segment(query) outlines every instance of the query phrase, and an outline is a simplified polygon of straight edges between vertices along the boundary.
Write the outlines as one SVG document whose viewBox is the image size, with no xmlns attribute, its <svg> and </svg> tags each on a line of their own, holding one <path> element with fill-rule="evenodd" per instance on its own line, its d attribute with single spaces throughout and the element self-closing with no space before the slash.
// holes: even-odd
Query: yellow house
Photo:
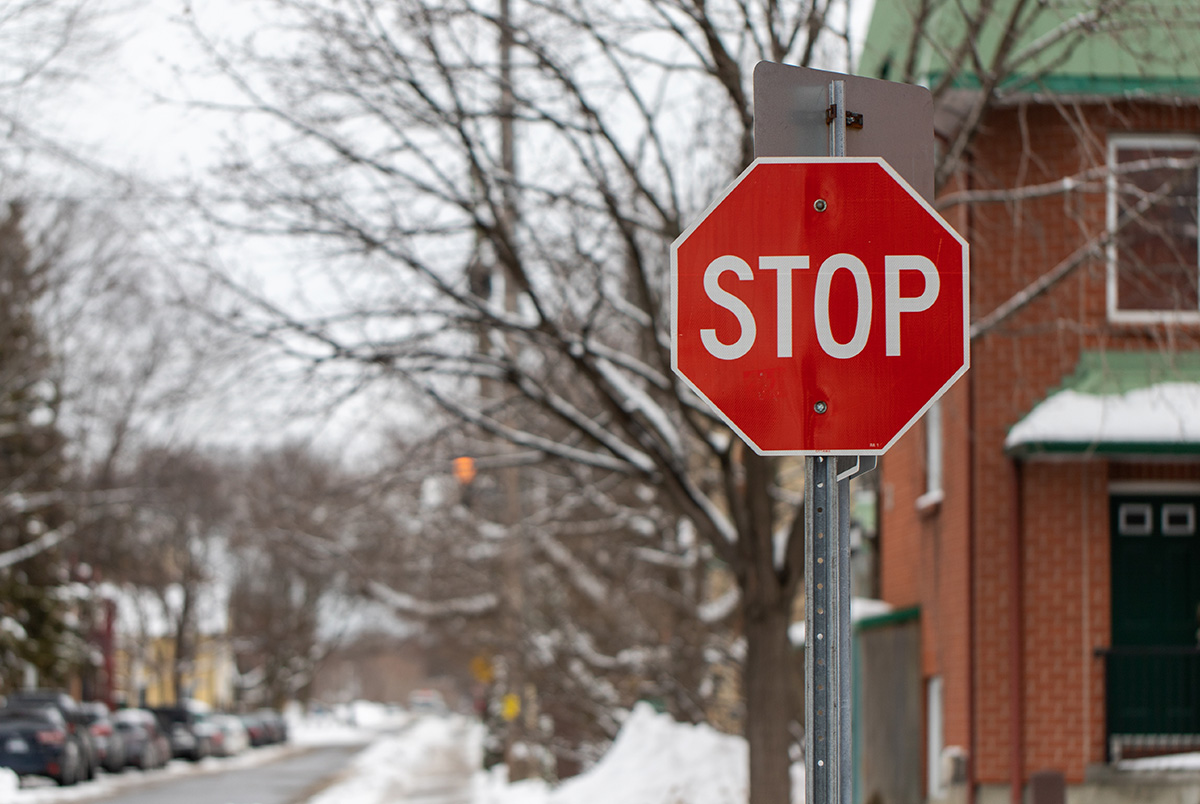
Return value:
<svg viewBox="0 0 1200 804">
<path fill-rule="evenodd" d="M 171 618 L 161 597 L 144 591 L 123 590 L 119 598 L 112 672 L 113 701 L 131 706 L 152 706 L 167 705 L 177 702 L 174 682 L 176 647 Z M 216 613 L 223 609 L 222 600 L 205 601 L 209 616 L 202 617 L 195 637 L 194 658 L 181 668 L 183 697 L 202 702 L 218 710 L 231 708 L 235 702 L 235 682 L 237 675 L 225 617 Z"/>
<path fill-rule="evenodd" d="M 176 703 L 173 675 L 176 641 L 167 637 L 152 637 L 143 642 L 125 634 L 121 639 L 114 661 L 114 698 L 130 705 L 158 706 Z M 232 708 L 234 700 L 236 670 L 231 647 L 225 635 L 202 635 L 198 640 L 195 659 L 183 671 L 183 686 L 185 697 L 202 702 L 218 710 Z"/>
</svg>

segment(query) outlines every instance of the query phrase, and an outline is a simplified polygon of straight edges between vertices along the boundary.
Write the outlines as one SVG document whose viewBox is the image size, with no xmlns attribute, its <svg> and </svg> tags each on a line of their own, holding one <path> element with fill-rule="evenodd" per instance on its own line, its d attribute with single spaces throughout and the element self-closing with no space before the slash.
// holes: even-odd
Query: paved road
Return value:
<svg viewBox="0 0 1200 804">
<path fill-rule="evenodd" d="M 111 797 L 91 800 L 103 804 L 253 804 L 302 804 L 337 777 L 352 756 L 362 749 L 362 745 L 316 747 L 292 753 L 276 761 L 258 766 L 176 777 L 166 777 L 121 792 Z"/>
</svg>

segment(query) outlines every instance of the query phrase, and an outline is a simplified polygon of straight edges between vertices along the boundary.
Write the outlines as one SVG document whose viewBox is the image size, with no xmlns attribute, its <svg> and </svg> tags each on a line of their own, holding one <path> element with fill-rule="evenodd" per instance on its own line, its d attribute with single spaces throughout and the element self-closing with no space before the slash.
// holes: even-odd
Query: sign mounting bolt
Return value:
<svg viewBox="0 0 1200 804">
<path fill-rule="evenodd" d="M 823 199 L 817 199 L 814 203 L 814 209 L 818 212 L 822 212 L 826 211 L 827 207 L 827 202 Z"/>
<path fill-rule="evenodd" d="M 817 414 L 823 414 L 827 412 L 828 406 L 825 401 L 819 401 L 814 404 L 814 409 Z"/>
</svg>

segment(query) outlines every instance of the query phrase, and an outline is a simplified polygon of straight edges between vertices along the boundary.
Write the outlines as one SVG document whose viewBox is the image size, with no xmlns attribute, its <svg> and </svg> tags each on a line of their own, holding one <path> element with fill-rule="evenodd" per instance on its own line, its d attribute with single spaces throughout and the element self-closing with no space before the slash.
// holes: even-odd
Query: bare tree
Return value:
<svg viewBox="0 0 1200 804">
<path fill-rule="evenodd" d="M 419 504 L 405 517 L 389 545 L 407 545 L 392 566 L 374 556 L 366 562 L 369 592 L 413 621 L 435 623 L 438 638 L 459 645 L 468 655 L 491 657 L 487 701 L 495 714 L 503 697 L 514 694 L 523 701 L 523 717 L 507 722 L 498 716 L 491 721 L 499 744 L 533 743 L 555 760 L 548 774 L 571 775 L 619 730 L 616 714 L 640 700 L 653 700 L 680 719 L 703 721 L 714 684 L 711 657 L 734 652 L 731 607 L 712 606 L 707 619 L 697 617 L 711 590 L 711 551 L 696 539 L 690 524 L 656 501 L 657 491 L 645 482 L 524 451 L 514 452 L 477 433 L 473 439 L 443 438 L 409 447 L 391 481 L 399 488 L 418 486 Z M 455 454 L 473 456 L 469 473 L 429 475 L 429 466 L 449 468 Z"/>
<path fill-rule="evenodd" d="M 228 543 L 230 509 L 218 462 L 191 449 L 160 448 L 143 451 L 125 485 L 138 490 L 130 510 L 125 550 L 136 551 L 139 560 L 126 564 L 119 580 L 152 592 L 158 598 L 173 645 L 170 673 L 177 700 L 188 697 L 188 681 L 203 628 L 202 615 L 219 616 L 209 596 L 218 554 Z"/>
<path fill-rule="evenodd" d="M 666 246 L 753 155 L 750 71 L 758 59 L 825 65 L 848 56 L 847 4 L 820 0 L 796 4 L 647 0 L 634 4 L 569 3 L 403 2 L 289 0 L 276 4 L 279 29 L 234 44 L 205 38 L 214 26 L 193 10 L 193 25 L 241 97 L 214 99 L 210 106 L 240 115 L 246 135 L 231 155 L 220 191 L 206 209 L 212 219 L 251 238 L 291 238 L 328 271 L 310 276 L 300 301 L 256 292 L 214 266 L 236 305 L 236 324 L 309 361 L 315 372 L 352 364 L 356 382 L 393 382 L 543 467 L 572 466 L 559 477 L 579 490 L 617 490 L 603 502 L 563 494 L 564 509 L 525 507 L 503 524 L 540 546 L 586 504 L 610 505 L 631 487 L 653 490 L 643 506 L 658 506 L 689 526 L 735 577 L 746 650 L 743 672 L 752 803 L 787 800 L 792 693 L 787 632 L 803 570 L 803 521 L 785 464 L 745 448 L 670 371 Z M 948 68 L 933 89 L 942 112 L 955 114 L 937 170 L 939 188 L 957 176 L 988 111 L 1003 100 L 1013 80 L 1028 81 L 1097 30 L 1118 27 L 1130 40 L 1154 21 L 1126 3 L 1096 0 L 1028 46 L 1024 39 L 1052 5 L 1019 1 L 966 7 L 919 2 L 898 35 L 944 53 Z M 913 79 L 921 65 L 909 47 L 892 77 Z M 978 79 L 964 95 L 953 79 L 965 71 Z M 930 27 L 935 5 L 947 26 Z"/>
<path fill-rule="evenodd" d="M 355 478 L 310 450 L 295 444 L 251 458 L 235 472 L 242 478 L 235 503 L 236 523 L 230 544 L 238 563 L 230 595 L 230 635 L 240 675 L 258 680 L 256 688 L 242 691 L 258 697 L 257 704 L 280 707 L 289 700 L 307 701 L 313 674 L 330 646 L 322 642 L 319 633 L 323 599 L 334 591 L 344 571 L 333 548 L 350 538 L 362 501 Z"/>
<path fill-rule="evenodd" d="M 56 92 L 81 79 L 89 60 L 103 52 L 105 45 L 96 23 L 103 10 L 98 0 L 0 0 L 0 129 L 5 134 L 0 150 L 0 177 L 6 178 L 6 193 L 13 193 L 14 178 L 30 173 L 29 155 L 49 155 L 52 161 L 75 161 L 77 157 L 64 148 L 57 133 L 43 116 Z M 23 195 L 33 195 L 27 188 Z"/>
</svg>

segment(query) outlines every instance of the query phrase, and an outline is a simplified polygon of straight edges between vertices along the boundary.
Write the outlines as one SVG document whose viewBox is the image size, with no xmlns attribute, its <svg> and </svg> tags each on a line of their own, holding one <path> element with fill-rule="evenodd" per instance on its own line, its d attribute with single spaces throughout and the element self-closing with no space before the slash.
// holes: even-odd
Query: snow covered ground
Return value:
<svg viewBox="0 0 1200 804">
<path fill-rule="evenodd" d="M 365 746 L 335 783 L 308 800 L 307 804 L 404 804 L 408 801 L 436 801 L 446 804 L 612 804 L 736 804 L 747 799 L 747 749 L 743 739 L 718 733 L 710 727 L 680 724 L 642 704 L 633 710 L 608 754 L 589 771 L 552 788 L 538 779 L 509 783 L 502 766 L 490 772 L 481 771 L 483 728 L 476 720 L 457 716 L 411 716 L 371 704 L 360 704 L 320 717 L 293 720 L 291 745 L 255 750 L 228 760 L 207 760 L 197 765 L 175 761 L 164 771 L 169 774 L 215 773 L 225 769 L 265 763 L 308 746 L 361 743 Z M 146 782 L 145 776 L 135 771 L 62 790 L 48 783 L 19 789 L 12 774 L 0 769 L 0 802 L 15 804 L 53 804 L 94 800 Z M 1200 770 L 1200 753 L 1122 762 L 1119 769 L 1128 773 Z M 793 767 L 794 804 L 803 802 L 803 768 Z"/>
<path fill-rule="evenodd" d="M 743 739 L 722 734 L 709 727 L 681 724 L 640 704 L 629 716 L 612 748 L 592 770 L 552 788 L 538 779 L 509 783 L 502 766 L 487 774 L 479 770 L 483 732 L 476 722 L 454 717 L 421 719 L 404 732 L 379 739 L 354 759 L 354 770 L 345 781 L 320 793 L 308 804 L 395 804 L 437 788 L 441 800 L 475 804 L 655 804 L 733 804 L 747 799 L 747 748 Z M 798 766 L 793 775 L 796 802 L 802 801 L 803 771 Z M 448 782 L 458 767 L 461 786 L 455 791 Z"/>
<path fill-rule="evenodd" d="M 412 716 L 364 702 L 323 716 L 292 720 L 290 745 L 256 749 L 231 759 L 209 759 L 195 765 L 176 761 L 159 773 L 178 775 L 208 773 L 266 763 L 308 746 L 359 742 L 365 744 L 341 779 L 309 800 L 308 804 L 399 804 L 411 799 L 429 800 L 430 791 L 437 791 L 437 801 L 458 804 L 675 804 L 727 804 L 746 800 L 746 748 L 744 740 L 719 733 L 709 727 L 680 724 L 642 704 L 632 711 L 610 752 L 590 771 L 553 788 L 540 781 L 508 782 L 502 766 L 489 773 L 480 770 L 484 733 L 478 721 L 460 716 Z M 61 789 L 47 781 L 33 781 L 20 790 L 12 773 L 0 769 L 0 801 L 4 804 L 55 804 L 99 799 L 147 782 L 147 775 L 132 770 L 118 776 L 101 775 L 96 781 Z M 802 790 L 802 776 L 796 775 L 796 789 Z"/>
<path fill-rule="evenodd" d="M 48 779 L 30 778 L 21 786 L 15 773 L 0 767 L 0 804 L 58 804 L 62 802 L 85 802 L 114 795 L 124 790 L 140 786 L 158 778 L 214 773 L 266 764 L 309 746 L 320 745 L 367 743 L 376 738 L 383 729 L 396 728 L 408 716 L 398 716 L 377 705 L 367 705 L 333 716 L 314 718 L 290 719 L 291 737 L 289 744 L 257 748 L 234 757 L 218 759 L 212 758 L 195 763 L 176 760 L 163 769 L 144 772 L 131 768 L 119 775 L 102 774 L 92 781 L 61 789 Z"/>
</svg>

